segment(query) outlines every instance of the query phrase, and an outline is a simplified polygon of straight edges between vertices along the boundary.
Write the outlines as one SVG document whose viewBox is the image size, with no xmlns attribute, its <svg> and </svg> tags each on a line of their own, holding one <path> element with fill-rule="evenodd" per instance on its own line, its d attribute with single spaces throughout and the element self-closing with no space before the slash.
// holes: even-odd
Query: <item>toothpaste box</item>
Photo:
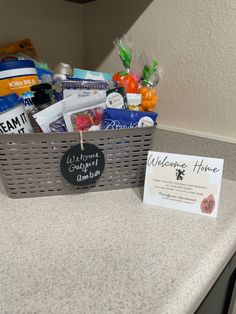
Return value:
<svg viewBox="0 0 236 314">
<path fill-rule="evenodd" d="M 85 79 L 85 80 L 89 79 L 103 81 L 111 81 L 112 79 L 112 74 L 110 73 L 106 73 L 102 72 L 92 71 L 76 68 L 74 68 L 73 72 L 73 76 L 74 78 Z"/>
</svg>

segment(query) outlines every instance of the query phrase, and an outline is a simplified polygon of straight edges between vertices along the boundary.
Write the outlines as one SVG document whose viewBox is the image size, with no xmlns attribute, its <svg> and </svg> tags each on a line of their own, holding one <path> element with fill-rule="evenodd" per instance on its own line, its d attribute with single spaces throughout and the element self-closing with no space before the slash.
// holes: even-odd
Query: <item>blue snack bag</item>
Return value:
<svg viewBox="0 0 236 314">
<path fill-rule="evenodd" d="M 127 128 L 144 127 L 153 126 L 157 124 L 156 122 L 158 115 L 156 112 L 146 112 L 129 110 L 125 109 L 120 109 L 108 108 L 104 110 L 103 117 L 102 129 L 120 129 Z"/>
</svg>

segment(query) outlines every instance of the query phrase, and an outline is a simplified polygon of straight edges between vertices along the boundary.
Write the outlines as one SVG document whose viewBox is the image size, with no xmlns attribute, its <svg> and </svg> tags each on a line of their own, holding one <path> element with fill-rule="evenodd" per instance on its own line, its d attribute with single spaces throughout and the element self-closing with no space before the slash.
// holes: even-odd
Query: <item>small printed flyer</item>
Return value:
<svg viewBox="0 0 236 314">
<path fill-rule="evenodd" d="M 143 201 L 148 204 L 163 207 L 199 214 L 215 217 L 217 216 L 224 160 L 220 159 L 185 155 L 174 154 L 168 153 L 149 151 L 147 161 Z"/>
</svg>

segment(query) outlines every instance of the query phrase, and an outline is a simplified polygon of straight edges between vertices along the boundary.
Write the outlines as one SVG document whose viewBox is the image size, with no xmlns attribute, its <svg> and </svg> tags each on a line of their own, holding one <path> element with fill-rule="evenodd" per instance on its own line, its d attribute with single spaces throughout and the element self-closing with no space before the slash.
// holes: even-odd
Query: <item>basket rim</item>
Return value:
<svg viewBox="0 0 236 314">
<path fill-rule="evenodd" d="M 34 138 L 36 139 L 45 138 L 45 139 L 56 138 L 60 137 L 62 141 L 63 140 L 80 136 L 80 132 L 64 132 L 60 133 L 58 132 L 55 132 L 51 133 L 35 133 L 15 134 L 17 133 L 1 134 L 0 137 L 0 142 L 15 141 L 13 140 L 19 141 L 24 139 L 25 140 L 30 140 Z M 103 136 L 107 137 L 115 135 L 120 136 L 149 133 L 150 131 L 152 134 L 157 127 L 156 125 L 154 126 L 147 127 L 125 128 L 116 130 L 112 129 L 105 130 L 85 131 L 82 132 L 84 138 L 91 137 L 99 137 Z"/>
</svg>

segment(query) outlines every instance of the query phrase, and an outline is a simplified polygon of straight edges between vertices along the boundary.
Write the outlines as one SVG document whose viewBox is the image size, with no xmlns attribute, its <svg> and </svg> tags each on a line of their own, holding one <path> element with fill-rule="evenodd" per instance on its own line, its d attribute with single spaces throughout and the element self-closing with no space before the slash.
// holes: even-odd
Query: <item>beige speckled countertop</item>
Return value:
<svg viewBox="0 0 236 314">
<path fill-rule="evenodd" d="M 110 313 L 159 314 L 194 313 L 233 254 L 236 249 L 236 203 L 235 160 L 232 154 L 235 150 L 235 145 L 187 136 L 158 130 L 154 148 L 161 151 L 178 152 L 216 157 L 225 157 L 225 167 L 218 218 L 217 219 L 156 207 L 147 206 L 142 203 L 142 189 L 132 189 L 22 200 L 13 200 L 6 197 L 2 183 L 0 187 L 1 199 L 0 222 L 0 313 L 9 314 L 21 313 L 25 314 L 40 313 L 47 314 Z"/>
</svg>

